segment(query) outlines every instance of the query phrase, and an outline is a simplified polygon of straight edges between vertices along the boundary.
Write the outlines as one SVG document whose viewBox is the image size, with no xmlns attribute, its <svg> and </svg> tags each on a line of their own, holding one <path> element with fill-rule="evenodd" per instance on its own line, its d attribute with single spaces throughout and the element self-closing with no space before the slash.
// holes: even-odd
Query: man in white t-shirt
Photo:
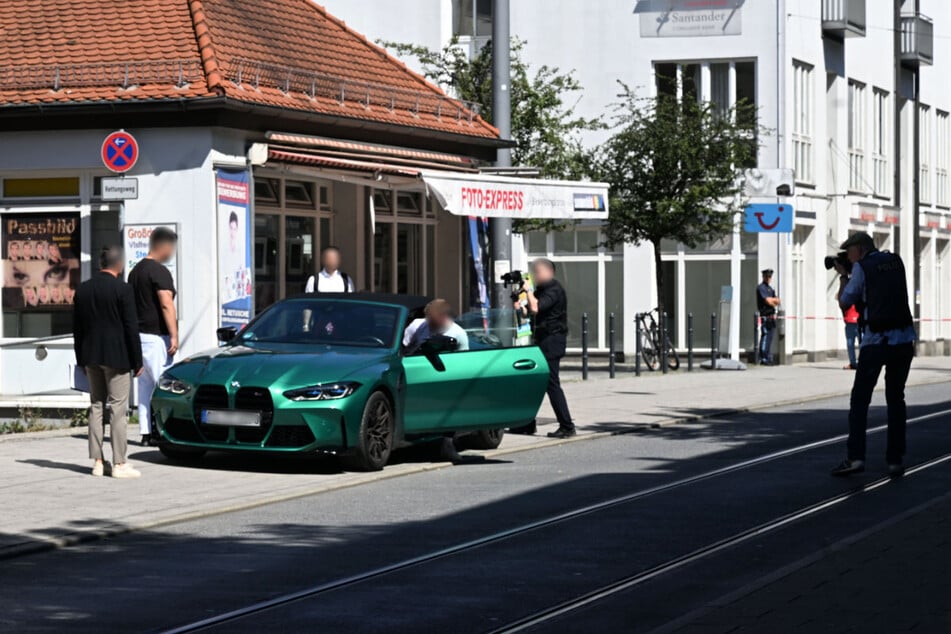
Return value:
<svg viewBox="0 0 951 634">
<path fill-rule="evenodd" d="M 321 252 L 321 260 L 322 270 L 315 276 L 311 276 L 306 283 L 305 293 L 354 293 L 354 286 L 349 275 L 339 270 L 340 260 L 340 250 L 334 246 L 328 246 Z"/>
<path fill-rule="evenodd" d="M 407 354 L 412 354 L 428 339 L 434 335 L 444 335 L 455 339 L 457 343 L 456 351 L 465 351 L 469 349 L 469 343 L 468 336 L 464 329 L 454 321 L 450 304 L 446 300 L 437 299 L 430 302 L 425 309 L 425 317 L 412 321 L 404 331 L 403 346 Z"/>
</svg>

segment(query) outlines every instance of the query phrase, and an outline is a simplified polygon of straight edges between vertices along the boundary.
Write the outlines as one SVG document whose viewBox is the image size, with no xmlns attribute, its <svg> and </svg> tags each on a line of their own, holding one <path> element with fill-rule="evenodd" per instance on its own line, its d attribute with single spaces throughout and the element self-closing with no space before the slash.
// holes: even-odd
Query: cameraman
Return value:
<svg viewBox="0 0 951 634">
<path fill-rule="evenodd" d="M 534 261 L 531 267 L 535 287 L 534 291 L 526 289 L 526 293 L 529 311 L 534 317 L 534 340 L 541 350 L 549 366 L 549 378 L 547 390 L 549 400 L 559 425 L 558 429 L 547 434 L 553 438 L 568 438 L 576 435 L 576 430 L 570 414 L 564 393 L 560 384 L 560 363 L 566 352 L 567 334 L 567 300 L 565 290 L 555 278 L 555 264 L 548 259 L 540 258 Z M 522 433 L 534 433 L 534 423 L 526 427 L 514 431 Z"/>
<path fill-rule="evenodd" d="M 846 476 L 864 471 L 868 409 L 881 370 L 885 368 L 885 394 L 887 410 L 886 458 L 889 476 L 898 477 L 904 474 L 903 460 L 906 448 L 906 419 L 905 386 L 915 352 L 916 333 L 910 308 L 905 268 L 899 255 L 877 250 L 873 240 L 867 233 L 859 232 L 849 237 L 840 247 L 847 252 L 849 261 L 853 264 L 851 277 L 839 298 L 840 307 L 845 308 L 856 303 L 864 306 L 865 328 L 859 361 L 850 400 L 847 458 L 831 472 L 836 476 Z"/>
</svg>

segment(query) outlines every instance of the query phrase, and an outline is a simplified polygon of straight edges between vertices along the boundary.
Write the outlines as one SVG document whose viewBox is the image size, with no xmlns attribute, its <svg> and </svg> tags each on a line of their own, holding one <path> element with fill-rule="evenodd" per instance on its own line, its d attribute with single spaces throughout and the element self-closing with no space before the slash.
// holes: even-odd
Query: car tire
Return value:
<svg viewBox="0 0 951 634">
<path fill-rule="evenodd" d="M 383 392 L 374 392 L 367 401 L 361 420 L 359 432 L 353 456 L 344 457 L 344 465 L 348 470 L 361 471 L 377 471 L 382 470 L 388 461 L 394 445 L 394 416 L 393 407 L 388 397 Z"/>
<path fill-rule="evenodd" d="M 477 450 L 492 450 L 498 448 L 504 439 L 505 429 L 492 429 L 490 430 L 480 430 L 465 437 L 464 442 L 465 448 Z"/>
<path fill-rule="evenodd" d="M 207 452 L 205 449 L 194 449 L 190 448 L 174 447 L 167 445 L 163 445 L 159 447 L 160 453 L 167 458 L 175 462 L 195 462 L 201 459 Z"/>
</svg>

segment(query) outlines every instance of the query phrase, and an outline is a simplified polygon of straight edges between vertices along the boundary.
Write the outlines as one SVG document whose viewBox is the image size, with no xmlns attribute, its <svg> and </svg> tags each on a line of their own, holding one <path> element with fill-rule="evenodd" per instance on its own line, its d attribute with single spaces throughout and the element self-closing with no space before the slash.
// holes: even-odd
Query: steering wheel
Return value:
<svg viewBox="0 0 951 634">
<path fill-rule="evenodd" d="M 377 344 L 381 347 L 386 347 L 385 342 L 379 338 L 371 335 L 366 335 L 358 338 L 358 341 L 366 341 Z"/>
</svg>

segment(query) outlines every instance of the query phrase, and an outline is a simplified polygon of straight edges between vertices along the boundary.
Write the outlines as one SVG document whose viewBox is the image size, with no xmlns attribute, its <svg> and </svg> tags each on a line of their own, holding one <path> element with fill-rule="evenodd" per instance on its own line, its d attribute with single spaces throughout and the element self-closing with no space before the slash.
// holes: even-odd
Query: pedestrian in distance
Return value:
<svg viewBox="0 0 951 634">
<path fill-rule="evenodd" d="M 339 270 L 341 259 L 340 250 L 334 246 L 326 246 L 321 253 L 321 269 L 317 275 L 310 276 L 305 287 L 305 293 L 354 293 L 354 286 L 351 277 L 346 273 Z"/>
<path fill-rule="evenodd" d="M 770 284 L 774 273 L 773 269 L 764 269 L 762 273 L 762 282 L 757 288 L 757 307 L 761 320 L 760 359 L 760 365 L 773 365 L 772 350 L 772 343 L 777 324 L 777 309 L 781 302 L 777 295 L 775 290 Z"/>
<path fill-rule="evenodd" d="M 560 381 L 560 363 L 566 352 L 568 328 L 567 323 L 567 298 L 565 290 L 555 277 L 556 267 L 552 261 L 542 258 L 534 260 L 531 267 L 534 283 L 534 290 L 529 287 L 525 289 L 528 310 L 533 318 L 533 334 L 534 340 L 541 350 L 549 366 L 549 375 L 547 394 L 559 425 L 558 430 L 548 433 L 549 438 L 568 438 L 576 435 L 576 431 Z M 534 421 L 527 426 L 510 430 L 516 433 L 534 434 L 536 425 Z"/>
<path fill-rule="evenodd" d="M 867 422 L 869 405 L 881 371 L 885 368 L 885 393 L 888 417 L 886 459 L 889 475 L 896 477 L 904 474 L 907 416 L 904 390 L 915 351 L 916 332 L 910 307 L 904 264 L 898 255 L 877 250 L 873 240 L 867 233 L 859 232 L 849 237 L 841 246 L 853 264 L 851 277 L 839 297 L 840 306 L 844 309 L 852 305 L 864 306 L 864 332 L 850 402 L 847 459 L 832 470 L 832 475 L 843 476 L 864 472 L 865 467 Z"/>
<path fill-rule="evenodd" d="M 73 317 L 74 350 L 78 367 L 83 369 L 88 380 L 91 402 L 88 437 L 89 455 L 93 462 L 92 476 L 104 476 L 106 468 L 103 453 L 104 428 L 108 420 L 112 453 L 111 475 L 115 478 L 138 478 L 141 474 L 126 460 L 127 444 L 128 409 L 132 374 L 142 374 L 142 354 L 136 309 L 132 288 L 122 280 L 124 257 L 122 249 L 114 246 L 104 248 L 100 256 L 101 270 L 90 279 L 80 285 L 75 294 Z"/>
<path fill-rule="evenodd" d="M 165 265 L 174 257 L 177 249 L 178 235 L 168 227 L 157 227 L 150 236 L 149 254 L 133 268 L 129 276 L 129 282 L 134 292 L 142 350 L 144 370 L 138 380 L 138 405 L 139 425 L 143 447 L 151 444 L 151 417 L 150 400 L 160 377 L 167 367 L 171 365 L 173 357 L 179 347 L 177 316 L 175 302 L 176 289 L 170 272 Z"/>
</svg>

